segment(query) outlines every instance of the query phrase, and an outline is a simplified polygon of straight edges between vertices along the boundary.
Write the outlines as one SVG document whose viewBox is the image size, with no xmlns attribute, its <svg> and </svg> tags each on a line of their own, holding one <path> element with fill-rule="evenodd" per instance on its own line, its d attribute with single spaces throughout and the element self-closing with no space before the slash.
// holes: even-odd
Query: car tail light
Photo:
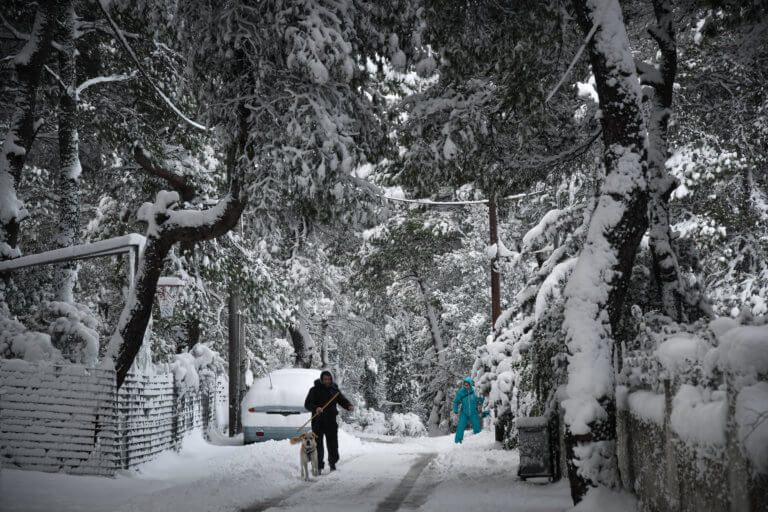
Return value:
<svg viewBox="0 0 768 512">
<path fill-rule="evenodd" d="M 256 411 L 256 409 L 255 408 L 251 408 L 247 410 L 250 411 L 248 412 L 255 413 Z"/>
<path fill-rule="evenodd" d="M 264 436 L 264 432 L 256 432 L 256 435 L 259 436 Z"/>
</svg>

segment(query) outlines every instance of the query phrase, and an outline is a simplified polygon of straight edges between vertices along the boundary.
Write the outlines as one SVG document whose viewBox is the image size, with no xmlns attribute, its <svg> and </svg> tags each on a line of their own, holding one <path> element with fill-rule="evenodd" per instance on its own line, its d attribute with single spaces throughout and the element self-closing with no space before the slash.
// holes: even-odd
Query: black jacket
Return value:
<svg viewBox="0 0 768 512">
<path fill-rule="evenodd" d="M 338 386 L 333 382 L 329 388 L 323 385 L 320 379 L 316 379 L 313 387 L 309 391 L 305 400 L 305 408 L 314 414 L 318 407 L 323 407 L 339 390 Z M 313 420 L 313 424 L 319 424 L 332 426 L 336 424 L 336 417 L 338 413 L 336 405 L 338 404 L 346 409 L 353 404 L 342 394 L 340 393 L 327 407 Z"/>
</svg>

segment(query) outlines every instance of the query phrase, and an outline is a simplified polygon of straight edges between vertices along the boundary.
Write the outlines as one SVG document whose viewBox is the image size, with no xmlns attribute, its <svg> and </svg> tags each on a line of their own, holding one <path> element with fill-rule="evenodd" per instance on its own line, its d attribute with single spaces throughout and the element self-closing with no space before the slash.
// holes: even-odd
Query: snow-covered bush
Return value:
<svg viewBox="0 0 768 512">
<path fill-rule="evenodd" d="M 174 355 L 172 360 L 169 366 L 174 375 L 174 379 L 179 390 L 179 396 L 191 391 L 195 391 L 199 389 L 201 381 L 206 382 L 211 386 L 215 385 L 215 377 L 217 373 L 222 373 L 224 369 L 224 362 L 217 352 L 214 351 L 204 344 L 199 343 L 188 352 Z"/>
<path fill-rule="evenodd" d="M 11 317 L 6 304 L 0 303 L 0 358 L 11 359 L 21 359 L 32 362 L 45 361 L 53 361 L 58 362 L 63 361 L 61 352 L 53 346 L 50 336 L 46 333 L 29 330 L 26 326 Z"/>
<path fill-rule="evenodd" d="M 48 333 L 54 346 L 58 347 L 66 358 L 73 362 L 88 365 L 95 365 L 98 361 L 100 344 L 98 331 L 99 321 L 86 305 L 77 303 L 70 303 L 55 301 L 43 302 L 40 311 L 40 318 L 43 325 L 47 324 Z"/>
<path fill-rule="evenodd" d="M 350 424 L 353 428 L 353 429 L 365 432 L 379 434 L 386 434 L 387 427 L 386 426 L 387 421 L 386 416 L 383 412 L 373 409 L 358 407 L 351 419 Z"/>
<path fill-rule="evenodd" d="M 400 437 L 420 437 L 425 436 L 427 432 L 425 427 L 419 416 L 413 413 L 393 413 L 388 415 L 380 411 L 374 409 L 362 408 L 357 408 L 349 423 L 353 430 L 370 434 L 395 436 Z"/>
<path fill-rule="evenodd" d="M 52 346 L 50 336 L 44 333 L 28 330 L 22 323 L 0 315 L 0 358 L 17 358 L 32 362 L 43 361 L 62 361 L 61 352 Z"/>
</svg>

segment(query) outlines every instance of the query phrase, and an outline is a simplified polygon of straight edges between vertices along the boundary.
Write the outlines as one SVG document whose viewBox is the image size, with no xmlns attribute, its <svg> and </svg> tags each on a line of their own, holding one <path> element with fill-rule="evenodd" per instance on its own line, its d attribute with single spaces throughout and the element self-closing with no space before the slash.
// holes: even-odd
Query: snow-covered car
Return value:
<svg viewBox="0 0 768 512">
<path fill-rule="evenodd" d="M 243 430 L 245 444 L 262 441 L 286 439 L 311 430 L 309 423 L 299 432 L 298 428 L 312 416 L 304 407 L 304 401 L 309 390 L 320 377 L 320 370 L 288 368 L 274 371 L 264 377 L 254 380 L 241 405 Z"/>
</svg>

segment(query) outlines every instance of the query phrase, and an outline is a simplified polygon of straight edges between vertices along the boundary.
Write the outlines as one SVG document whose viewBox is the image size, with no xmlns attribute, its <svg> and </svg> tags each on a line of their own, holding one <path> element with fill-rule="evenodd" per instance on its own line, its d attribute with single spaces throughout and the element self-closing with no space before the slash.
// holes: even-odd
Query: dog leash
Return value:
<svg viewBox="0 0 768 512">
<path fill-rule="evenodd" d="M 321 409 L 320 411 L 315 413 L 312 417 L 301 426 L 297 429 L 297 433 L 298 433 L 309 423 L 318 415 L 323 412 L 326 407 L 331 404 L 336 397 L 340 394 L 340 391 L 338 391 Z"/>
</svg>

